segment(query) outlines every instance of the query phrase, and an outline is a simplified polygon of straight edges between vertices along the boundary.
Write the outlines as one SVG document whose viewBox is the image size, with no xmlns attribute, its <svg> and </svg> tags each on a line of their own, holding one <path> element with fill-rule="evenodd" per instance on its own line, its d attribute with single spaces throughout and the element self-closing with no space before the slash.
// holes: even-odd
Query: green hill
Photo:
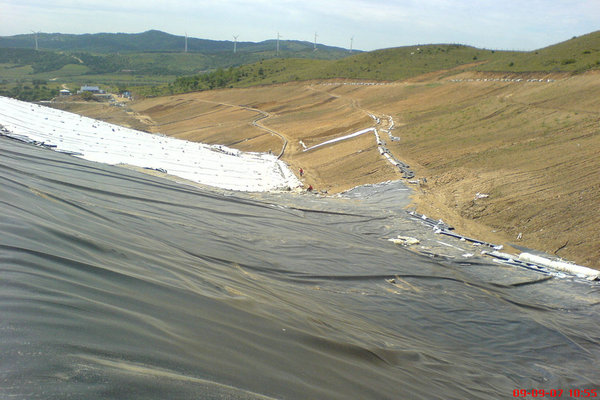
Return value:
<svg viewBox="0 0 600 400">
<path fill-rule="evenodd" d="M 58 84 L 74 86 L 89 83 L 111 86 L 157 86 L 174 80 L 179 76 L 202 74 L 220 69 L 241 66 L 275 58 L 286 58 L 329 60 L 339 59 L 351 55 L 346 49 L 319 44 L 314 52 L 314 44 L 306 41 L 281 40 L 278 47 L 276 40 L 269 40 L 258 43 L 250 42 L 238 42 L 234 53 L 234 43 L 230 41 L 219 41 L 188 38 L 188 52 L 184 52 L 186 38 L 154 30 L 136 34 L 110 33 L 75 35 L 55 33 L 42 33 L 0 37 L 0 86 L 0 93 L 11 93 L 16 85 L 29 81 L 52 81 Z M 35 50 L 36 37 L 39 50 Z"/>
<path fill-rule="evenodd" d="M 262 84 L 280 83 L 298 80 L 327 79 L 334 78 L 380 80 L 389 81 L 405 79 L 426 73 L 463 66 L 471 69 L 475 63 L 486 62 L 498 57 L 518 54 L 514 51 L 501 55 L 496 52 L 459 45 L 423 45 L 388 49 L 358 54 L 338 60 L 271 59 L 227 70 L 177 79 L 174 84 L 174 91 L 184 91 L 208 89 L 227 86 L 241 87 Z"/>
<path fill-rule="evenodd" d="M 0 37 L 0 48 L 23 48 L 34 49 L 37 35 L 38 48 L 42 50 L 48 50 L 70 52 L 85 52 L 98 54 L 123 53 L 159 52 L 164 53 L 184 51 L 186 38 L 156 30 L 152 30 L 141 33 L 130 34 L 124 33 L 105 33 L 76 35 L 72 34 L 50 33 L 27 34 L 4 37 Z M 342 48 L 318 44 L 318 51 L 313 52 L 314 43 L 303 41 L 296 41 L 280 40 L 279 46 L 281 55 L 292 53 L 303 53 L 307 58 L 332 59 L 347 56 L 349 51 Z M 233 53 L 234 41 L 219 41 L 187 37 L 187 48 L 189 53 L 195 53 L 212 54 L 225 52 Z M 237 42 L 237 53 L 276 53 L 276 40 L 268 40 L 261 42 Z"/>
<path fill-rule="evenodd" d="M 344 78 L 354 78 L 384 80 L 394 80 L 405 79 L 423 74 L 475 63 L 486 62 L 495 57 L 497 53 L 468 46 L 442 44 L 436 45 L 412 46 L 381 50 L 363 54 L 359 54 L 351 58 L 334 62 L 324 72 L 328 75 L 335 75 L 335 71 L 342 71 Z"/>
<path fill-rule="evenodd" d="M 600 68 L 600 31 L 596 31 L 579 37 L 574 37 L 569 40 L 534 51 L 528 52 L 521 52 L 511 55 L 504 53 L 505 57 L 498 57 L 482 66 L 477 68 L 486 71 L 539 72 L 537 71 L 552 72 L 581 72 L 587 70 Z"/>
<path fill-rule="evenodd" d="M 272 59 L 227 70 L 177 79 L 169 88 L 170 92 L 201 90 L 227 86 L 238 87 L 303 80 L 340 78 L 345 79 L 362 79 L 386 81 L 401 80 L 428 73 L 446 70 L 458 70 L 489 71 L 508 73 L 541 72 L 570 72 L 575 73 L 600 68 L 600 31 L 598 31 L 538 50 L 529 52 L 503 51 L 480 49 L 468 46 L 450 44 L 410 46 L 373 51 L 335 60 Z"/>
<path fill-rule="evenodd" d="M 66 65 L 79 63 L 75 57 L 63 54 L 53 52 L 33 51 L 35 50 L 10 48 L 8 49 L 0 49 L 0 63 L 7 64 L 12 64 L 19 67 L 26 66 L 31 66 L 32 70 L 32 73 L 39 73 L 58 70 Z"/>
</svg>

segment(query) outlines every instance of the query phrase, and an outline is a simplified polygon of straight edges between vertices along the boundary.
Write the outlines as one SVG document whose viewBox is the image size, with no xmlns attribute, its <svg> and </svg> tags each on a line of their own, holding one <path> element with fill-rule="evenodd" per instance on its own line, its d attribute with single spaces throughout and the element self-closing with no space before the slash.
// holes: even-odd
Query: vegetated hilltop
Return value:
<svg viewBox="0 0 600 400">
<path fill-rule="evenodd" d="M 3 37 L 0 37 L 0 48 L 25 48 L 34 49 L 36 36 L 39 49 L 59 51 L 97 53 L 106 54 L 110 53 L 173 52 L 184 52 L 186 38 L 156 30 L 150 30 L 145 32 L 132 34 L 122 33 L 72 34 L 50 33 L 35 33 Z M 313 52 L 313 43 L 305 41 L 289 40 L 280 40 L 279 46 L 282 55 L 290 52 L 299 53 L 304 53 L 312 58 L 335 58 L 340 55 L 345 56 L 348 50 L 337 47 L 318 44 L 319 52 Z M 234 51 L 234 41 L 220 41 L 187 37 L 187 51 L 191 53 L 203 53 L 207 54 Z M 245 41 L 237 42 L 236 48 L 238 53 L 260 53 L 276 51 L 276 40 L 267 40 L 258 43 Z"/>
<path fill-rule="evenodd" d="M 467 46 L 457 45 L 422 45 L 388 49 L 356 54 L 339 60 L 277 59 L 272 59 L 221 71 L 178 78 L 173 85 L 176 92 L 210 89 L 217 87 L 245 87 L 261 84 L 283 83 L 290 81 L 339 78 L 350 79 L 367 79 L 389 81 L 404 79 L 427 73 L 464 65 L 470 66 L 474 63 L 483 61 L 493 57 L 495 53 Z"/>
<path fill-rule="evenodd" d="M 521 52 L 513 54 L 507 53 L 501 53 L 503 57 L 498 57 L 476 68 L 477 69 L 483 71 L 536 72 L 540 71 L 555 72 L 581 72 L 593 69 L 600 69 L 600 31 L 596 31 L 588 34 L 573 38 L 569 40 L 537 50 L 528 52 Z"/>
<path fill-rule="evenodd" d="M 198 74 L 275 58 L 338 59 L 350 55 L 349 51 L 341 48 L 317 44 L 317 51 L 314 51 L 314 44 L 305 41 L 279 40 L 279 53 L 276 40 L 269 40 L 258 43 L 248 42 L 238 42 L 234 53 L 234 43 L 230 41 L 218 41 L 188 38 L 188 52 L 184 52 L 186 37 L 171 35 L 157 30 L 136 34 L 98 34 L 74 35 L 37 33 L 0 38 L 0 94 L 25 100 L 48 100 L 58 94 L 58 89 L 66 86 L 73 90 L 84 84 L 109 86 L 120 91 L 140 86 L 152 89 L 146 93 L 160 93 L 155 87 L 173 81 L 179 76 Z M 49 90 L 37 90 L 26 83 L 35 81 L 50 81 Z M 35 50 L 36 36 L 39 50 Z"/>
<path fill-rule="evenodd" d="M 11 64 L 21 66 L 31 65 L 33 75 L 41 72 L 58 71 L 71 64 L 86 68 L 79 73 L 90 75 L 119 73 L 161 75 L 182 75 L 246 64 L 275 57 L 287 57 L 317 59 L 335 59 L 348 56 L 349 52 L 345 49 L 318 44 L 318 51 L 314 51 L 314 44 L 309 42 L 280 40 L 278 54 L 276 40 L 269 40 L 258 43 L 250 42 L 238 42 L 234 53 L 234 43 L 230 41 L 218 41 L 192 38 L 188 38 L 187 52 L 185 52 L 185 37 L 173 35 L 158 31 L 148 31 L 140 34 L 109 33 L 74 35 L 37 33 L 37 41 L 40 51 L 34 51 L 36 33 L 0 38 L 0 64 Z"/>
<path fill-rule="evenodd" d="M 246 87 L 256 85 L 308 80 L 340 78 L 345 79 L 364 79 L 384 81 L 392 81 L 412 78 L 423 74 L 445 70 L 451 70 L 450 74 L 455 74 L 457 69 L 512 73 L 539 72 L 581 72 L 594 69 L 600 69 L 600 31 L 535 51 L 527 52 L 486 50 L 463 45 L 449 44 L 423 45 L 386 49 L 357 54 L 337 60 L 270 59 L 221 71 L 178 78 L 163 94 L 201 90 L 225 87 Z"/>
<path fill-rule="evenodd" d="M 344 77 L 386 80 L 404 79 L 430 72 L 454 68 L 463 64 L 468 70 L 483 71 L 514 72 L 581 72 L 594 69 L 600 69 L 600 30 L 534 51 L 503 51 L 480 49 L 467 46 L 451 45 L 438 45 L 416 46 L 381 50 L 357 55 L 353 58 L 349 58 L 333 61 L 334 69 L 346 72 Z"/>
</svg>

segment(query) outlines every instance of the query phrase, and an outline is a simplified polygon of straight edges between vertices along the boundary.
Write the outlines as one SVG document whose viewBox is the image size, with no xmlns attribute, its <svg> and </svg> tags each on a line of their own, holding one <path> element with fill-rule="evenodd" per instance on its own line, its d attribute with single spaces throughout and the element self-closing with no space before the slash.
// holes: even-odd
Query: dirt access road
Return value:
<svg viewBox="0 0 600 400">
<path fill-rule="evenodd" d="M 219 90 L 142 100 L 132 105 L 133 111 L 144 118 L 145 129 L 191 140 L 229 145 L 243 150 L 281 152 L 282 135 L 288 142 L 282 158 L 296 170 L 303 167 L 305 184 L 332 194 L 358 185 L 401 178 L 400 172 L 381 155 L 373 135 L 365 134 L 306 152 L 304 148 L 375 126 L 392 156 L 410 165 L 418 179 L 428 181 L 416 188 L 414 199 L 418 211 L 449 222 L 461 233 L 496 243 L 512 243 L 540 250 L 595 268 L 600 268 L 600 167 L 597 155 L 600 147 L 600 73 L 589 73 L 575 76 L 463 73 L 452 75 L 442 71 L 407 81 L 376 85 L 365 82 L 307 82 L 242 89 Z M 392 120 L 395 124 L 390 134 L 401 139 L 393 142 L 387 134 Z"/>
</svg>

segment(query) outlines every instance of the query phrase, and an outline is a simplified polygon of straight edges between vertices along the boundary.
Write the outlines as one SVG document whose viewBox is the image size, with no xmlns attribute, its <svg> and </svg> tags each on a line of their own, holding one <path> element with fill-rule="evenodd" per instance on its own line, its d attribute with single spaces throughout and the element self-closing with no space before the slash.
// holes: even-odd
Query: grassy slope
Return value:
<svg viewBox="0 0 600 400">
<path fill-rule="evenodd" d="M 437 71 L 448 70 L 449 75 L 461 70 L 492 71 L 505 73 L 558 72 L 576 73 L 600 68 L 600 32 L 595 32 L 562 43 L 532 52 L 494 51 L 459 45 L 430 45 L 412 46 L 382 50 L 358 54 L 337 60 L 317 60 L 276 58 L 242 66 L 234 69 L 230 80 L 223 81 L 219 87 L 247 87 L 257 85 L 309 80 L 338 78 L 347 79 L 364 79 L 386 81 L 402 80 Z M 214 88 L 200 85 L 192 87 L 175 85 L 175 92 L 182 92 Z"/>
<path fill-rule="evenodd" d="M 484 50 L 466 46 L 452 45 L 436 45 L 414 46 L 375 51 L 331 62 L 330 66 L 318 71 L 322 74 L 320 78 L 335 77 L 372 79 L 381 80 L 400 80 L 431 72 L 454 68 L 463 65 L 469 69 L 481 71 L 522 72 L 580 72 L 592 69 L 600 69 L 600 31 L 598 31 L 535 51 L 527 52 L 501 51 Z"/>
<path fill-rule="evenodd" d="M 479 70 L 490 71 L 501 71 L 524 72 L 538 71 L 557 72 L 581 72 L 592 69 L 600 69 L 600 31 L 592 33 L 571 39 L 561 43 L 531 52 L 518 53 L 513 55 L 500 53 L 501 57 L 495 59 L 478 68 Z"/>
<path fill-rule="evenodd" d="M 358 54 L 338 60 L 277 59 L 273 59 L 239 67 L 240 72 L 245 77 L 238 82 L 231 83 L 235 87 L 245 87 L 260 84 L 282 83 L 291 81 L 336 78 L 386 80 L 400 80 L 426 73 L 454 67 L 488 59 L 494 56 L 493 52 L 465 46 L 453 45 L 427 45 L 425 46 L 414 46 L 382 50 Z"/>
</svg>

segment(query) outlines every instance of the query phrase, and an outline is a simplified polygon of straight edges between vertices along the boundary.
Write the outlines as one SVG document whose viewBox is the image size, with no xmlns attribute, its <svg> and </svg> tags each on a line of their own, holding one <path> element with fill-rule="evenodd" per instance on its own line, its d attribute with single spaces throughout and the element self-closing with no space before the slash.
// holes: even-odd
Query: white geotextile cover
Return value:
<svg viewBox="0 0 600 400">
<path fill-rule="evenodd" d="M 88 160 L 110 164 L 127 164 L 145 168 L 162 169 L 171 174 L 202 184 L 227 189 L 245 191 L 266 191 L 297 187 L 302 185 L 287 166 L 275 156 L 263 153 L 247 153 L 217 145 L 212 146 L 134 130 L 126 128 L 63 111 L 0 96 L 0 123 L 12 136 L 20 135 L 47 145 L 56 146 L 56 150 L 74 153 L 78 156 Z"/>
</svg>

